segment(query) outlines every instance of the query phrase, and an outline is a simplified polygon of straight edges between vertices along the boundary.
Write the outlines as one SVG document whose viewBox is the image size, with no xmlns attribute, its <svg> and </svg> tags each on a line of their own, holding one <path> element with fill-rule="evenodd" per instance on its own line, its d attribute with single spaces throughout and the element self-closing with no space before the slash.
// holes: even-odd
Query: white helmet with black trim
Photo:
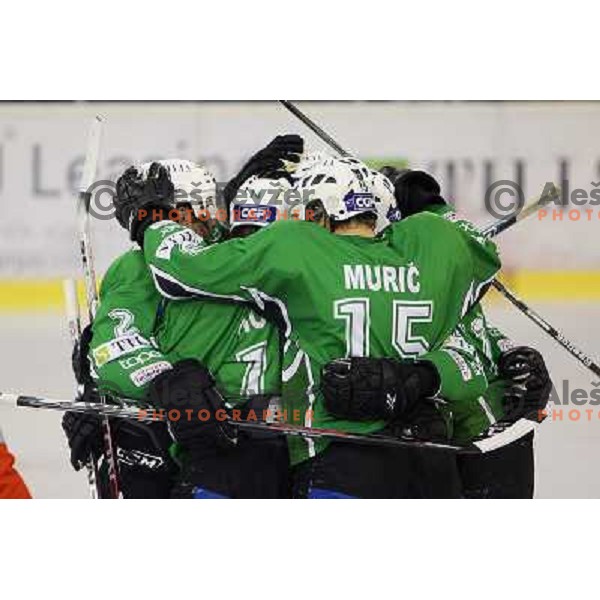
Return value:
<svg viewBox="0 0 600 600">
<path fill-rule="evenodd" d="M 289 191 L 293 189 L 290 183 L 286 178 L 275 179 L 263 178 L 252 176 L 242 184 L 230 204 L 229 211 L 229 223 L 231 232 L 243 226 L 265 227 L 278 219 L 297 218 L 301 218 L 298 209 L 289 204 Z"/>
<path fill-rule="evenodd" d="M 396 207 L 396 203 L 393 184 L 385 175 L 369 167 L 364 163 L 358 159 L 353 157 L 345 157 L 338 159 L 343 163 L 350 165 L 352 168 L 357 169 L 361 176 L 368 180 L 376 203 L 377 215 L 376 232 L 379 233 L 392 222 L 399 220 L 399 216 Z"/>
<path fill-rule="evenodd" d="M 301 162 L 294 176 L 298 190 L 306 203 L 311 203 L 317 200 L 321 202 L 326 213 L 332 221 L 344 221 L 359 215 L 368 214 L 378 215 L 377 201 L 374 192 L 372 175 L 370 170 L 364 163 L 353 158 L 344 158 L 333 157 L 323 153 L 316 153 L 305 157 Z"/>
<path fill-rule="evenodd" d="M 191 161 L 183 159 L 165 159 L 156 161 L 167 169 L 175 189 L 174 206 L 189 204 L 196 210 L 207 210 L 212 213 L 217 208 L 217 189 L 215 177 L 208 169 Z M 140 168 L 142 176 L 146 176 L 152 162 L 143 163 Z"/>
</svg>

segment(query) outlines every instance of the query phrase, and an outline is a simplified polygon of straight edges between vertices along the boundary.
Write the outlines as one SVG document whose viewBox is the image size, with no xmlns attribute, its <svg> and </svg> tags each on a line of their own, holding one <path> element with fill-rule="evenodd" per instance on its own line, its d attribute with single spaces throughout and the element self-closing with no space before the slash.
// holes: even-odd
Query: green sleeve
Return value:
<svg viewBox="0 0 600 600">
<path fill-rule="evenodd" d="M 458 354 L 457 370 L 446 360 L 435 357 L 434 361 L 442 371 L 442 393 L 448 400 L 453 414 L 454 434 L 457 441 L 466 442 L 478 436 L 503 417 L 503 398 L 505 383 L 497 376 L 497 362 L 501 353 L 513 345 L 505 334 L 488 323 L 482 307 L 478 302 L 469 309 L 456 329 L 443 345 L 440 351 L 443 355 L 450 349 Z M 458 225 L 464 231 L 477 239 L 478 229 L 469 221 L 462 218 L 448 205 L 437 205 L 430 208 L 430 212 Z M 462 383 L 457 372 L 473 373 L 473 377 Z M 467 352 L 456 348 L 456 340 L 461 339 L 460 348 L 470 348 Z M 461 358 L 466 362 L 460 366 Z"/>
<path fill-rule="evenodd" d="M 488 383 L 486 375 L 480 358 L 474 346 L 467 341 L 459 328 L 450 336 L 439 349 L 425 354 L 420 358 L 430 361 L 436 366 L 441 378 L 441 384 L 440 395 L 452 403 L 470 403 L 486 392 Z"/>
<path fill-rule="evenodd" d="M 500 355 L 515 346 L 514 342 L 497 327 L 491 326 L 488 328 L 488 332 L 491 348 L 491 354 L 493 362 L 497 365 Z"/>
<path fill-rule="evenodd" d="M 90 362 L 100 390 L 126 398 L 142 399 L 151 380 L 159 373 L 171 368 L 171 364 L 157 347 L 152 338 L 155 320 L 161 299 L 155 288 L 140 251 L 131 250 L 120 257 L 112 264 L 104 277 L 100 291 L 100 301 L 93 325 L 93 335 L 90 347 Z"/>
<path fill-rule="evenodd" d="M 476 347 L 470 340 L 464 327 L 461 323 L 445 341 L 439 349 L 426 354 L 421 358 L 429 360 L 436 366 L 440 375 L 441 383 L 440 396 L 444 399 L 447 411 L 451 419 L 454 439 L 459 442 L 467 441 L 489 426 L 490 421 L 481 402 L 488 388 L 488 382 L 481 357 Z"/>
<path fill-rule="evenodd" d="M 280 221 L 246 238 L 234 239 L 218 244 L 208 245 L 191 230 L 171 221 L 161 221 L 149 227 L 145 234 L 144 255 L 157 287 L 162 295 L 169 298 L 199 298 L 251 303 L 263 311 L 265 302 L 273 299 L 268 294 L 278 288 L 280 284 L 293 277 L 294 261 L 286 259 L 298 251 L 300 240 L 295 230 L 298 223 Z M 280 258 L 274 261 L 275 247 Z"/>
<path fill-rule="evenodd" d="M 453 390 L 447 391 L 447 398 L 453 415 L 454 435 L 457 441 L 466 442 L 485 432 L 494 423 L 503 418 L 503 399 L 505 384 L 497 376 L 497 358 L 504 343 L 508 343 L 507 338 L 497 329 L 489 326 L 481 306 L 477 304 L 468 313 L 442 347 L 442 351 L 449 349 L 458 350 L 477 380 L 486 384 L 477 390 L 474 383 L 465 382 L 463 391 L 456 387 L 457 393 L 453 396 Z"/>
</svg>

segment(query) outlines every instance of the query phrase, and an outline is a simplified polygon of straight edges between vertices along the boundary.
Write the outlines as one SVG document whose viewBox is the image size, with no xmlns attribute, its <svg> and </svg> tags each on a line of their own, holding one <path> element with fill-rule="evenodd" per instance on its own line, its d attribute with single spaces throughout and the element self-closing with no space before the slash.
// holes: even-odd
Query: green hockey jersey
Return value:
<svg viewBox="0 0 600 600">
<path fill-rule="evenodd" d="M 304 405 L 304 424 L 362 433 L 376 432 L 386 424 L 382 421 L 360 422 L 337 419 L 326 411 L 319 391 L 320 371 L 326 363 L 341 356 L 416 357 L 439 348 L 479 297 L 481 291 L 498 270 L 500 264 L 495 245 L 471 229 L 430 214 L 422 214 L 393 225 L 381 239 L 335 235 L 314 223 L 306 222 L 280 221 L 248 238 L 207 247 L 200 237 L 172 222 L 165 221 L 152 225 L 145 233 L 144 254 L 159 290 L 167 298 L 201 298 L 253 304 L 285 333 L 286 348 L 295 347 L 297 358 L 286 362 L 284 373 L 304 368 L 306 388 L 298 403 Z M 314 454 L 315 448 L 309 442 L 308 455 Z"/>
<path fill-rule="evenodd" d="M 100 292 L 100 303 L 93 325 L 93 336 L 90 351 L 91 364 L 100 389 L 118 396 L 141 400 L 145 396 L 149 382 L 159 373 L 171 368 L 173 363 L 186 358 L 195 358 L 207 366 L 215 378 L 217 386 L 232 406 L 240 405 L 249 397 L 259 395 L 278 395 L 280 390 L 281 356 L 278 332 L 275 327 L 256 314 L 246 305 L 206 301 L 165 301 L 156 290 L 141 251 L 131 249 L 112 263 L 103 280 Z"/>
</svg>

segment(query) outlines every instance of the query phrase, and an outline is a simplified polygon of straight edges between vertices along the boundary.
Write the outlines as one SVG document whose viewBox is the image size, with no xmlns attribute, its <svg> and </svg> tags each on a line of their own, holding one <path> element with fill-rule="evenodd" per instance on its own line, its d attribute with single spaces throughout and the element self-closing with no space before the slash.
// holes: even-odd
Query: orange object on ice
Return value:
<svg viewBox="0 0 600 600">
<path fill-rule="evenodd" d="M 2 432 L 0 430 L 0 499 L 29 499 L 31 496 L 23 480 L 14 467 L 14 458 L 8 449 L 2 436 Z"/>
</svg>

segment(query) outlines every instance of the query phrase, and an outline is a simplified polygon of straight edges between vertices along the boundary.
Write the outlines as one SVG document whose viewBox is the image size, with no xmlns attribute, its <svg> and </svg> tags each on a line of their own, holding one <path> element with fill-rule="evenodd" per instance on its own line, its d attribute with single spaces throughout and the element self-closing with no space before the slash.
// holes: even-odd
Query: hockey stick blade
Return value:
<svg viewBox="0 0 600 600">
<path fill-rule="evenodd" d="M 496 433 L 491 434 L 489 437 L 485 437 L 474 441 L 473 445 L 477 447 L 482 453 L 488 453 L 503 447 L 519 439 L 530 432 L 536 429 L 539 423 L 525 418 L 522 418 L 512 424 L 508 425 Z"/>
</svg>

